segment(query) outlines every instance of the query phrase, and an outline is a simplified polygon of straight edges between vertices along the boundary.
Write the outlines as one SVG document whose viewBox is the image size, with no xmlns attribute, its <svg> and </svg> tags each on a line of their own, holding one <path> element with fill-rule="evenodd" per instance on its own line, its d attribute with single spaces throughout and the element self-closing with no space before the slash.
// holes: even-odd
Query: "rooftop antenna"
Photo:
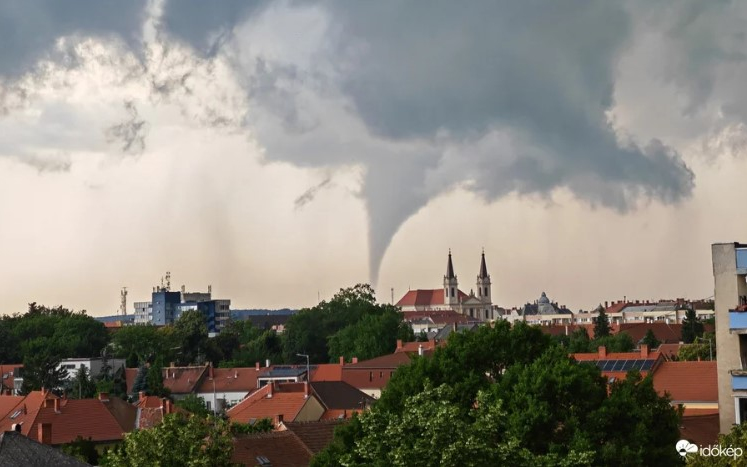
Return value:
<svg viewBox="0 0 747 467">
<path fill-rule="evenodd" d="M 165 291 L 170 291 L 170 280 L 171 276 L 169 271 L 167 271 L 165 276 L 166 282 Z"/>
<path fill-rule="evenodd" d="M 390 304 L 393 305 L 394 294 L 394 290 L 392 286 L 391 291 L 391 300 Z"/>
<path fill-rule="evenodd" d="M 208 285 L 208 290 L 207 288 L 208 293 L 212 293 L 212 285 Z"/>
<path fill-rule="evenodd" d="M 123 316 L 127 315 L 127 296 L 128 292 L 126 287 L 122 287 L 120 297 L 120 307 L 119 314 L 123 315 Z"/>
</svg>

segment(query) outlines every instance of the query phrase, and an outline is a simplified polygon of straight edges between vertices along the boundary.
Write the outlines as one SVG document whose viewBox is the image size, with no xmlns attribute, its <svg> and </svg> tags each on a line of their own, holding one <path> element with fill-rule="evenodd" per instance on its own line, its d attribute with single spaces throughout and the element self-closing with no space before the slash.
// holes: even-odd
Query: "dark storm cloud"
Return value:
<svg viewBox="0 0 747 467">
<path fill-rule="evenodd" d="M 8 0 L 0 3 L 0 74 L 7 76 L 16 76 L 24 72 L 49 51 L 58 37 L 78 33 L 88 35 L 116 36 L 131 45 L 138 43 L 146 0 L 121 1 L 117 0 L 70 0 L 66 1 L 46 0 Z"/>
</svg>

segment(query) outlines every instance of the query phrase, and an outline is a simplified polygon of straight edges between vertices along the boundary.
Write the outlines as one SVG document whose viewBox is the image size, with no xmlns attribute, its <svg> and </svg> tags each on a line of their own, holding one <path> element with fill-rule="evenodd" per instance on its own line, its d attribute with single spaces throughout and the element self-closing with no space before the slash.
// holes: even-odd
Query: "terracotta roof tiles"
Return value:
<svg viewBox="0 0 747 467">
<path fill-rule="evenodd" d="M 315 454 L 321 451 L 325 448 L 332 442 L 335 428 L 343 423 L 343 420 L 323 420 L 325 421 L 305 422 L 283 422 L 286 429 L 294 433 L 303 443 L 307 448 Z"/>
<path fill-rule="evenodd" d="M 690 402 L 718 402 L 717 361 L 668 361 L 660 363 L 653 375 L 654 388 L 660 393 L 668 392 L 671 396 L 673 402 L 679 403 Z"/>
<path fill-rule="evenodd" d="M 307 401 L 305 383 L 281 383 L 279 384 L 267 384 L 227 411 L 228 417 L 233 421 L 248 423 L 251 419 L 273 418 L 282 415 L 284 420 L 293 421 Z"/>
<path fill-rule="evenodd" d="M 259 458 L 264 458 L 273 466 L 296 467 L 305 467 L 309 465 L 313 454 L 293 432 L 288 430 L 267 433 L 251 434 L 235 438 L 233 443 L 234 447 L 231 462 L 249 466 L 260 465 Z"/>
</svg>

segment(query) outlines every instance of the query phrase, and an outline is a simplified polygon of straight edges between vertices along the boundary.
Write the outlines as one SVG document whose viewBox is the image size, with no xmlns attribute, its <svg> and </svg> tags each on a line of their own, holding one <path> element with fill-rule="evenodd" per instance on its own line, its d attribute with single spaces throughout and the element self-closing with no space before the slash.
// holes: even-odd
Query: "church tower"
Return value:
<svg viewBox="0 0 747 467">
<path fill-rule="evenodd" d="M 456 275 L 454 273 L 450 248 L 449 250 L 446 275 L 444 277 L 444 305 L 458 305 L 458 284 Z"/>
<path fill-rule="evenodd" d="M 491 283 L 490 276 L 487 271 L 484 250 L 483 249 L 479 273 L 476 284 L 478 293 L 477 296 L 484 304 L 492 304 L 491 287 Z"/>
</svg>

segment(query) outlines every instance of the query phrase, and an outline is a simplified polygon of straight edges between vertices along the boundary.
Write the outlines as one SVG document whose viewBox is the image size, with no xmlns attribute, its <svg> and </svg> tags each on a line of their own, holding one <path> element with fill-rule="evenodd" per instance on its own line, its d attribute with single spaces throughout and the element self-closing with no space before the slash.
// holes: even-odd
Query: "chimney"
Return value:
<svg viewBox="0 0 747 467">
<path fill-rule="evenodd" d="M 352 357 L 352 363 L 354 364 L 358 363 L 358 358 L 356 357 Z"/>
<path fill-rule="evenodd" d="M 304 398 L 307 399 L 309 398 L 310 392 L 310 386 L 308 381 L 304 381 Z"/>
<path fill-rule="evenodd" d="M 60 400 L 59 398 L 55 398 L 53 401 L 54 409 L 55 413 L 60 413 Z"/>
<path fill-rule="evenodd" d="M 648 358 L 649 354 L 648 344 L 642 344 L 641 343 L 640 348 L 641 357 L 646 358 Z"/>
<path fill-rule="evenodd" d="M 418 354 L 419 356 L 423 356 L 423 345 L 421 344 L 419 344 L 418 349 Z"/>
<path fill-rule="evenodd" d="M 104 392 L 100 392 L 98 396 L 98 399 L 103 402 L 109 401 L 109 397 L 108 393 Z"/>
<path fill-rule="evenodd" d="M 278 425 L 283 423 L 284 418 L 283 414 L 279 414 L 278 413 L 277 418 Z"/>
<path fill-rule="evenodd" d="M 238 370 L 235 370 L 234 373 L 234 379 L 237 379 L 238 377 Z"/>
<path fill-rule="evenodd" d="M 255 363 L 255 371 L 260 371 L 260 362 L 258 361 L 256 362 Z"/>
<path fill-rule="evenodd" d="M 267 395 L 267 398 L 272 398 L 273 396 L 274 389 L 274 385 L 272 381 L 271 380 L 268 384 L 269 387 Z"/>
<path fill-rule="evenodd" d="M 452 324 L 453 331 L 455 331 L 456 333 L 457 329 L 457 324 L 458 323 L 454 322 Z"/>
<path fill-rule="evenodd" d="M 210 380 L 212 380 L 214 377 L 214 369 L 211 361 L 208 366 L 208 370 L 209 374 L 208 375 Z"/>
<path fill-rule="evenodd" d="M 173 362 L 170 362 L 170 367 L 173 368 L 175 367 L 175 362 L 171 361 Z"/>
<path fill-rule="evenodd" d="M 171 400 L 167 398 L 163 398 L 162 401 L 162 411 L 163 415 L 171 414 L 173 411 L 172 404 Z"/>
<path fill-rule="evenodd" d="M 340 366 L 344 366 L 344 357 L 342 356 L 339 357 L 339 362 Z"/>
<path fill-rule="evenodd" d="M 598 355 L 600 359 L 605 359 L 606 357 L 606 347 L 604 346 L 599 346 L 598 349 Z"/>
<path fill-rule="evenodd" d="M 403 344 L 401 339 L 397 339 L 397 349 L 402 349 L 403 345 Z"/>
<path fill-rule="evenodd" d="M 270 359 L 266 359 L 265 361 L 265 365 L 266 367 L 270 367 L 271 363 Z"/>
<path fill-rule="evenodd" d="M 608 301 L 605 301 L 604 304 L 605 309 L 608 308 Z"/>
<path fill-rule="evenodd" d="M 37 438 L 40 443 L 50 445 L 52 444 L 52 423 L 38 423 L 38 429 Z"/>
<path fill-rule="evenodd" d="M 138 394 L 138 400 L 141 401 L 145 400 L 146 396 L 146 395 L 144 391 L 140 391 Z"/>
</svg>

